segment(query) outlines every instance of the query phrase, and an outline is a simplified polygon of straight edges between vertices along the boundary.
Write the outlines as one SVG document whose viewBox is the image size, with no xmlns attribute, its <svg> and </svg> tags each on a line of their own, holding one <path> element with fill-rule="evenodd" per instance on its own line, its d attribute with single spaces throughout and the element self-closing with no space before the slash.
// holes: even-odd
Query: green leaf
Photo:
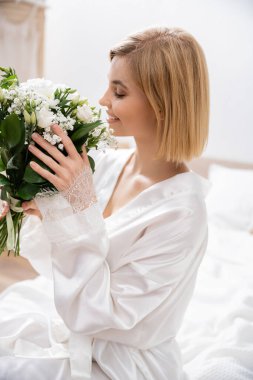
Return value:
<svg viewBox="0 0 253 380">
<path fill-rule="evenodd" d="M 8 149 L 13 150 L 15 149 L 15 152 L 19 151 L 23 148 L 25 141 L 25 129 L 24 122 L 15 114 L 13 113 L 9 115 L 2 121 L 0 128 L 1 130 L 1 136 L 4 144 Z"/>
<path fill-rule="evenodd" d="M 9 160 L 9 156 L 7 150 L 5 149 L 1 149 L 1 159 L 3 163 L 5 166 L 6 167 Z"/>
<path fill-rule="evenodd" d="M 7 163 L 6 168 L 6 175 L 7 173 L 9 180 L 10 178 L 10 182 L 14 188 L 17 188 L 20 184 L 22 180 L 24 174 L 25 168 L 25 156 L 24 151 L 20 153 L 14 154 L 11 158 Z"/>
<path fill-rule="evenodd" d="M 26 182 L 22 182 L 22 183 L 17 191 L 17 195 L 23 200 L 29 200 L 33 199 L 40 189 L 40 188 L 38 185 L 32 184 Z"/>
<path fill-rule="evenodd" d="M 101 124 L 101 121 L 99 120 L 97 121 L 92 123 L 86 124 L 84 124 L 79 127 L 75 130 L 74 131 L 71 135 L 71 139 L 74 143 L 79 140 L 82 139 L 88 135 L 88 133 L 97 127 Z"/>
<path fill-rule="evenodd" d="M 30 167 L 30 165 L 26 165 L 28 166 L 26 167 L 23 179 L 27 182 L 31 184 L 35 184 L 44 183 L 45 181 L 45 179 L 43 178 Z"/>
<path fill-rule="evenodd" d="M 30 164 L 29 163 L 26 167 L 23 179 L 28 183 L 33 184 L 41 184 L 47 182 L 47 180 L 41 176 L 31 168 Z M 33 156 L 32 160 L 39 164 L 42 167 L 52 172 L 43 162 L 38 159 L 34 157 Z"/>
<path fill-rule="evenodd" d="M 7 177 L 2 174 L 0 174 L 0 185 L 10 185 L 10 183 Z"/>
<path fill-rule="evenodd" d="M 17 170 L 22 171 L 23 168 L 24 170 L 24 163 L 25 165 L 24 159 L 24 155 L 22 153 L 18 153 L 13 156 L 12 157 L 7 163 L 6 168 L 8 170 Z"/>
<path fill-rule="evenodd" d="M 95 169 L 95 162 L 93 158 L 88 155 L 89 162 L 93 173 L 94 173 Z"/>
<path fill-rule="evenodd" d="M 9 68 L 0 67 L 0 71 L 1 71 L 5 74 L 1 74 L 2 78 L 3 78 L 0 82 L 0 87 L 3 88 L 7 89 L 13 86 L 15 86 L 19 84 L 19 83 L 15 70 L 9 67 Z"/>
<path fill-rule="evenodd" d="M 1 188 L 0 197 L 1 199 L 8 202 L 8 196 L 7 192 L 9 192 L 8 185 L 6 185 Z"/>
<path fill-rule="evenodd" d="M 0 172 L 5 171 L 6 167 L 4 163 L 1 158 L 0 156 Z"/>
</svg>

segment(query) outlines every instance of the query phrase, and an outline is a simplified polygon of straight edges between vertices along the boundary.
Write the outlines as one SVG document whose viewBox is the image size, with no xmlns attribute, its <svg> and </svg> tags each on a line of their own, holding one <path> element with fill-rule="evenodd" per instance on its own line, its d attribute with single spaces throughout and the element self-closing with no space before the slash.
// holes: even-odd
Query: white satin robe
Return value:
<svg viewBox="0 0 253 380">
<path fill-rule="evenodd" d="M 98 202 L 81 212 L 73 215 L 63 198 L 52 197 L 46 205 L 52 212 L 52 219 L 41 222 L 35 217 L 28 217 L 22 229 L 22 254 L 28 258 L 34 267 L 41 275 L 37 279 L 17 283 L 6 290 L 0 299 L 0 379 L 53 380 L 88 379 L 91 371 L 91 379 L 134 380 L 178 380 L 184 378 L 180 353 L 175 337 L 192 294 L 198 269 L 207 246 L 207 218 L 204 198 L 209 188 L 209 182 L 192 171 L 180 174 L 151 186 L 109 217 L 103 220 L 102 212 L 110 198 L 120 172 L 133 150 L 117 149 L 98 154 L 94 179 Z"/>
</svg>

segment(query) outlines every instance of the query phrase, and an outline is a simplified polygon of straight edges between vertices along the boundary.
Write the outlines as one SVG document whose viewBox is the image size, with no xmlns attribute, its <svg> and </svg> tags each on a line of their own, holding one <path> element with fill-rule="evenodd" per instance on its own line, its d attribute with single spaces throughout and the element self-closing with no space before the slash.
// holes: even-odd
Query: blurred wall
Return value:
<svg viewBox="0 0 253 380">
<path fill-rule="evenodd" d="M 96 0 L 48 0 L 46 24 L 45 77 L 54 81 L 67 83 L 76 88 L 96 105 L 107 85 L 108 59 L 108 50 L 116 43 L 128 34 L 140 29 L 153 25 L 179 26 L 192 33 L 201 44 L 205 52 L 208 64 L 211 84 L 211 110 L 209 142 L 204 154 L 208 157 L 246 162 L 253 162 L 253 107 L 252 103 L 253 85 L 253 0 L 247 0 Z"/>
<path fill-rule="evenodd" d="M 10 1 L 0 0 L 0 66 L 5 67 L 11 67 L 15 69 L 21 82 L 31 78 L 43 75 L 44 51 L 44 13 L 43 0 L 32 0 L 22 1 L 8 0 Z"/>
</svg>

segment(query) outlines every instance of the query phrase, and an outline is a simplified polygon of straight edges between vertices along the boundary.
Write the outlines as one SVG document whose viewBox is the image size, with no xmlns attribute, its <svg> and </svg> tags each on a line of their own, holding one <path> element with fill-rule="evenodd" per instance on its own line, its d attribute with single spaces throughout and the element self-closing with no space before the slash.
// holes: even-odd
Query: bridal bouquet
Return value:
<svg viewBox="0 0 253 380">
<path fill-rule="evenodd" d="M 32 133 L 36 131 L 47 141 L 66 154 L 64 147 L 59 136 L 54 134 L 51 129 L 51 125 L 57 123 L 71 139 L 78 152 L 82 153 L 82 145 L 85 144 L 90 164 L 94 173 L 95 167 L 94 161 L 89 155 L 89 149 L 102 149 L 106 146 L 115 147 L 116 141 L 111 134 L 111 130 L 100 121 L 100 111 L 89 105 L 87 98 L 81 98 L 77 91 L 64 85 L 55 85 L 50 81 L 42 79 L 33 79 L 23 83 L 19 83 L 17 75 L 13 69 L 0 67 L 1 74 L 0 87 L 0 174 L 1 199 L 9 203 L 10 211 L 0 222 L 0 255 L 5 249 L 9 253 L 13 250 L 15 255 L 19 255 L 19 244 L 20 230 L 24 214 L 21 205 L 23 201 L 33 199 L 37 193 L 49 190 L 57 191 L 54 186 L 32 170 L 29 164 L 31 159 L 50 171 L 48 167 L 29 152 L 28 145 L 35 144 L 31 138 Z"/>
</svg>

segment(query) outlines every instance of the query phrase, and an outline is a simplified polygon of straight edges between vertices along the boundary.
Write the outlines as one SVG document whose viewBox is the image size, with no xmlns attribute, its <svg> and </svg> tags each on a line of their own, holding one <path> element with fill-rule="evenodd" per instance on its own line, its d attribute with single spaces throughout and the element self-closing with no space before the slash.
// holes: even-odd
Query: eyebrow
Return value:
<svg viewBox="0 0 253 380">
<path fill-rule="evenodd" d="M 126 89 L 128 89 L 126 85 L 124 85 L 122 81 L 118 80 L 113 80 L 112 83 L 118 85 L 116 84 L 120 85 Z"/>
</svg>

